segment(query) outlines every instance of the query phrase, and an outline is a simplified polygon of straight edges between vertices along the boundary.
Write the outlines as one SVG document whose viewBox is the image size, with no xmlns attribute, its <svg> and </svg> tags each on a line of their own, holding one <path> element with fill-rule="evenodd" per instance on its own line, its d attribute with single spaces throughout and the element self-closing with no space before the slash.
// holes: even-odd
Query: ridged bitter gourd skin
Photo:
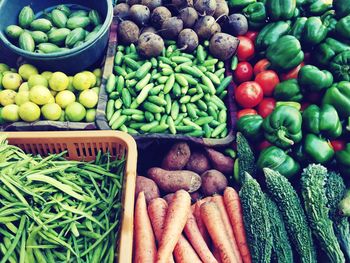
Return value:
<svg viewBox="0 0 350 263">
<path fill-rule="evenodd" d="M 312 238 L 310 229 L 307 223 L 307 220 L 299 198 L 293 187 L 286 177 L 282 176 L 279 172 L 267 168 L 263 168 L 266 179 L 266 184 L 269 192 L 272 198 L 276 203 L 282 215 L 290 240 L 298 253 L 298 257 L 302 263 L 316 263 L 317 261 L 315 247 Z"/>
<path fill-rule="evenodd" d="M 252 176 L 245 172 L 245 176 L 242 187 L 239 193 L 241 201 L 243 213 L 243 219 L 246 232 L 247 240 L 251 254 L 252 262 L 257 263 L 265 263 L 271 261 L 272 244 L 271 225 L 266 203 L 265 195 L 262 191 L 260 186 L 256 180 Z"/>
<path fill-rule="evenodd" d="M 236 140 L 237 144 L 237 152 L 239 171 L 239 179 L 241 183 L 242 183 L 245 173 L 246 172 L 253 176 L 255 176 L 257 169 L 254 154 L 250 147 L 248 142 L 246 138 L 239 132 L 238 131 Z"/>
</svg>

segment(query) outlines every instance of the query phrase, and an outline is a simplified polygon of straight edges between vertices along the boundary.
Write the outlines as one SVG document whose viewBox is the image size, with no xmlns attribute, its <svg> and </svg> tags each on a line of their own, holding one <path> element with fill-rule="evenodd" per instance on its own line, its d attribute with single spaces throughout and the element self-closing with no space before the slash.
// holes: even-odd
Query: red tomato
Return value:
<svg viewBox="0 0 350 263">
<path fill-rule="evenodd" d="M 261 72 L 255 77 L 255 81 L 262 87 L 264 94 L 264 96 L 271 96 L 273 93 L 276 86 L 280 81 L 279 82 L 279 78 L 276 72 L 271 70 L 267 70 L 262 72 Z"/>
<path fill-rule="evenodd" d="M 330 141 L 330 142 L 335 152 L 340 151 L 345 149 L 345 141 L 341 140 L 334 140 Z"/>
<path fill-rule="evenodd" d="M 255 49 L 253 41 L 247 37 L 243 36 L 238 36 L 238 38 L 240 41 L 240 42 L 237 49 L 237 57 L 239 61 L 247 61 L 253 57 L 255 52 Z"/>
<path fill-rule="evenodd" d="M 271 146 L 272 146 L 272 144 L 266 140 L 263 141 L 259 144 L 257 148 L 259 148 L 257 149 L 261 151 L 263 150 Z"/>
<path fill-rule="evenodd" d="M 246 108 L 248 109 L 243 109 L 239 111 L 238 110 L 237 117 L 239 119 L 244 116 L 247 115 L 256 115 L 258 114 L 256 110 L 254 109 Z"/>
<path fill-rule="evenodd" d="M 263 91 L 259 84 L 257 82 L 253 81 L 249 81 L 241 84 L 235 89 L 235 98 L 239 105 L 243 107 L 244 108 L 252 108 L 256 106 L 262 101 L 263 97 Z"/>
<path fill-rule="evenodd" d="M 254 66 L 254 75 L 256 76 L 261 72 L 266 71 L 270 64 L 270 62 L 266 59 L 262 59 L 258 61 Z"/>
<path fill-rule="evenodd" d="M 276 103 L 275 99 L 271 98 L 264 98 L 260 103 L 258 106 L 258 114 L 264 118 L 265 118 L 272 113 L 275 108 L 276 104 Z"/>
<path fill-rule="evenodd" d="M 253 68 L 249 62 L 239 62 L 236 69 L 233 73 L 234 78 L 237 83 L 239 84 L 243 82 L 251 80 L 253 76 Z"/>
<path fill-rule="evenodd" d="M 254 31 L 248 31 L 245 35 L 245 36 L 254 42 L 255 42 L 256 39 L 259 33 L 260 32 Z"/>
<path fill-rule="evenodd" d="M 298 74 L 300 70 L 305 64 L 303 61 L 302 63 L 288 72 L 286 73 L 282 73 L 280 77 L 281 77 L 281 80 L 295 79 L 299 78 L 298 77 Z"/>
</svg>

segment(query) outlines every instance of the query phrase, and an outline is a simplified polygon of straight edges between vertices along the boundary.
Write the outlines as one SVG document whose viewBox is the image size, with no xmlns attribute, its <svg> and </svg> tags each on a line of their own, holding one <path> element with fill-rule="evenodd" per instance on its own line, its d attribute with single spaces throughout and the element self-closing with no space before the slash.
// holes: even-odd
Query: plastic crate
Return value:
<svg viewBox="0 0 350 263">
<path fill-rule="evenodd" d="M 148 134 L 132 135 L 139 145 L 146 144 L 160 139 L 165 140 L 174 140 L 191 141 L 198 144 L 211 147 L 220 146 L 226 146 L 230 144 L 234 141 L 235 135 L 236 116 L 237 108 L 234 99 L 234 88 L 235 84 L 232 82 L 228 88 L 228 95 L 226 96 L 225 103 L 227 107 L 228 125 L 228 135 L 224 138 L 220 139 L 202 138 L 192 137 L 187 135 L 157 134 Z M 117 34 L 118 22 L 117 18 L 114 17 L 111 27 L 108 46 L 107 55 L 105 62 L 101 87 L 99 95 L 99 101 L 97 106 L 96 123 L 97 127 L 101 130 L 111 130 L 111 129 L 106 118 L 106 108 L 108 99 L 108 95 L 105 89 L 108 78 L 113 71 L 114 63 L 114 57 L 116 52 L 116 48 L 118 44 Z M 226 70 L 227 75 L 231 74 L 230 70 Z"/>
<path fill-rule="evenodd" d="M 18 146 L 27 153 L 44 155 L 59 153 L 63 151 L 67 151 L 66 158 L 70 160 L 87 161 L 95 160 L 96 155 L 100 151 L 105 152 L 109 151 L 114 158 L 121 158 L 125 156 L 126 160 L 122 193 L 122 201 L 123 209 L 118 246 L 118 262 L 125 263 L 132 263 L 132 257 L 133 235 L 134 200 L 136 179 L 137 151 L 137 147 L 135 142 L 131 136 L 123 132 L 105 131 L 98 131 L 80 132 L 75 131 L 71 132 L 7 132 L 9 144 Z"/>
</svg>

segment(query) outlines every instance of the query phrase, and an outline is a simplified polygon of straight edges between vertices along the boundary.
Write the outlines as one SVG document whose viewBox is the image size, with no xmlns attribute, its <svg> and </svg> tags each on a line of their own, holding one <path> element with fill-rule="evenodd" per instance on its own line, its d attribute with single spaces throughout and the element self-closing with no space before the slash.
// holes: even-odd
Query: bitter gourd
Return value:
<svg viewBox="0 0 350 263">
<path fill-rule="evenodd" d="M 257 169 L 254 154 L 247 140 L 242 133 L 238 132 L 236 141 L 237 143 L 237 151 L 239 175 L 239 180 L 241 184 L 243 182 L 242 181 L 246 172 L 253 176 L 255 176 Z"/>
<path fill-rule="evenodd" d="M 287 178 L 283 176 L 278 172 L 265 167 L 263 170 L 266 178 L 266 185 L 271 196 L 278 206 L 283 218 L 288 235 L 298 254 L 298 257 L 302 263 L 317 263 L 315 247 L 312 238 L 310 229 L 307 223 L 307 220 L 299 198 L 295 190 Z"/>
</svg>

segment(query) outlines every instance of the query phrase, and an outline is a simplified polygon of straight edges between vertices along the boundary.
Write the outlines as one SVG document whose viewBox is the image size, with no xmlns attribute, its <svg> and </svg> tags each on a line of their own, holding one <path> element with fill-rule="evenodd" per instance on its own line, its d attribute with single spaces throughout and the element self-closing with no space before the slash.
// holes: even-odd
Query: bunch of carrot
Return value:
<svg viewBox="0 0 350 263">
<path fill-rule="evenodd" d="M 246 240 L 245 232 L 243 222 L 241 204 L 237 193 L 232 187 L 227 187 L 224 192 L 223 196 L 217 195 L 199 200 L 191 206 L 191 198 L 187 191 L 181 190 L 177 191 L 168 204 L 163 198 L 156 198 L 150 201 L 147 207 L 144 193 L 140 192 L 137 198 L 135 206 L 134 237 L 134 257 L 133 261 L 137 263 L 168 263 L 172 262 L 183 263 L 187 262 L 192 263 L 202 262 L 207 263 L 251 263 L 251 258 Z"/>
</svg>

